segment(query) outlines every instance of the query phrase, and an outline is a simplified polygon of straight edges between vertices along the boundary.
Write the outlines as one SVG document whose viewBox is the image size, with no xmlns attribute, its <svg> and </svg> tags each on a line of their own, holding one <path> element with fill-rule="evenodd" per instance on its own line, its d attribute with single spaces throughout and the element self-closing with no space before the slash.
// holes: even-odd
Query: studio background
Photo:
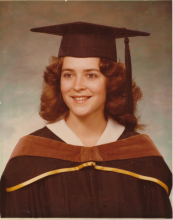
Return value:
<svg viewBox="0 0 173 220">
<path fill-rule="evenodd" d="M 142 133 L 148 134 L 152 139 L 165 160 L 170 169 L 172 165 L 172 135 L 172 113 L 171 109 L 172 105 L 171 90 L 172 64 L 171 54 L 172 50 L 172 13 L 172 5 L 171 1 L 136 1 L 132 2 L 96 1 L 81 2 L 75 1 L 47 2 L 26 2 L 19 1 L 17 2 L 0 2 L 0 48 L 0 118 L 1 122 L 0 143 L 0 148 L 1 152 L 0 157 L 1 173 L 2 173 L 15 145 L 21 137 L 27 135 L 36 130 L 41 128 L 45 125 L 44 121 L 40 118 L 38 112 L 42 87 L 42 77 L 45 66 L 49 64 L 49 59 L 51 55 L 57 56 L 61 38 L 57 36 L 30 32 L 31 28 L 72 22 L 81 21 L 117 27 L 124 27 L 128 29 L 139 30 L 152 33 L 150 37 L 138 37 L 130 38 L 130 44 L 132 64 L 132 74 L 143 93 L 143 99 L 139 105 L 139 115 L 141 115 L 141 122 L 148 125 Z M 117 55 L 121 62 L 124 62 L 124 40 L 120 39 L 116 41 L 117 45 Z"/>
</svg>

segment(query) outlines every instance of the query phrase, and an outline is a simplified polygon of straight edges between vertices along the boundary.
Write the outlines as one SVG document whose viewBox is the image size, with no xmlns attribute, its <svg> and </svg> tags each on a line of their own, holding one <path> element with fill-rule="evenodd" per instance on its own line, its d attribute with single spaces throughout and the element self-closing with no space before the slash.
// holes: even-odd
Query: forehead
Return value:
<svg viewBox="0 0 173 220">
<path fill-rule="evenodd" d="M 62 70 L 67 68 L 70 69 L 98 69 L 99 71 L 100 67 L 99 69 L 99 64 L 100 58 L 94 57 L 81 58 L 71 57 L 64 57 L 63 61 Z"/>
</svg>

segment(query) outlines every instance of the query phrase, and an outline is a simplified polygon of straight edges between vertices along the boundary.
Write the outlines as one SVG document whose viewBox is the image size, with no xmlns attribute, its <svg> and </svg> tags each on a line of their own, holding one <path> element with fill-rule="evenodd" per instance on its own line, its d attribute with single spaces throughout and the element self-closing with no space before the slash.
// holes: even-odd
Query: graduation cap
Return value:
<svg viewBox="0 0 173 220">
<path fill-rule="evenodd" d="M 126 94 L 126 103 L 127 113 L 133 114 L 133 107 L 132 84 L 132 73 L 130 52 L 129 45 L 129 41 L 128 37 L 145 36 L 149 36 L 150 33 L 126 29 L 127 28 L 119 28 L 101 25 L 83 22 L 75 22 L 71 23 L 61 24 L 56 25 L 34 28 L 30 31 L 56 35 L 63 36 L 59 50 L 58 57 L 63 57 L 67 56 L 84 58 L 85 57 L 95 57 L 106 58 L 115 62 L 117 62 L 117 56 L 115 39 L 121 38 L 125 38 L 124 43 L 125 41 L 125 55 L 126 77 L 126 87 L 127 85 Z"/>
</svg>

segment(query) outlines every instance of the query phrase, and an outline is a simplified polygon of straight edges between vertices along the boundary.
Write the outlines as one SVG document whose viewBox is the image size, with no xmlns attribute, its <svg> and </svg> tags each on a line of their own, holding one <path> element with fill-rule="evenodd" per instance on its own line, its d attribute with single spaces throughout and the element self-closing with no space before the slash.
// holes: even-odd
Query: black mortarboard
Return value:
<svg viewBox="0 0 173 220">
<path fill-rule="evenodd" d="M 127 109 L 127 113 L 133 114 L 133 108 L 132 85 L 132 77 L 131 62 L 128 37 L 143 36 L 149 36 L 149 33 L 122 28 L 118 28 L 107 26 L 89 23 L 83 22 L 76 22 L 72 23 L 69 23 L 49 26 L 34 28 L 30 31 L 50 34 L 63 36 L 59 50 L 58 57 L 73 56 L 71 57 L 97 57 L 106 58 L 111 60 L 117 63 L 117 57 L 115 39 L 120 38 L 125 38 L 125 61 L 126 69 L 127 91 L 126 101 Z"/>
</svg>

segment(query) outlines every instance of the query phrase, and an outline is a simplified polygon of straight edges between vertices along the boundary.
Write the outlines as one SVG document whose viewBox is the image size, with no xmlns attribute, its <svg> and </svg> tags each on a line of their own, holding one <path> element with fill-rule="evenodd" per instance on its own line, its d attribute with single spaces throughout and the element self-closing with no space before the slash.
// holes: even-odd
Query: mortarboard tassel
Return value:
<svg viewBox="0 0 173 220">
<path fill-rule="evenodd" d="M 124 41 L 125 43 L 125 58 L 126 74 L 126 103 L 127 113 L 129 114 L 133 114 L 133 104 L 132 87 L 132 76 L 131 59 L 129 45 L 129 39 L 126 37 Z"/>
</svg>

